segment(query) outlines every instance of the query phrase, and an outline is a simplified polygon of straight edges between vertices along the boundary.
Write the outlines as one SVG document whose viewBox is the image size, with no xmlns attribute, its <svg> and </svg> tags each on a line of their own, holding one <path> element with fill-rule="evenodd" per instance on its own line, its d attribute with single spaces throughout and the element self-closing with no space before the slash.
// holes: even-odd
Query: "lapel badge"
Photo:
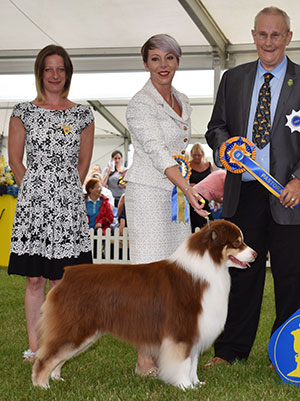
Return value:
<svg viewBox="0 0 300 401">
<path fill-rule="evenodd" d="M 289 79 L 287 83 L 290 88 L 293 84 L 293 79 Z"/>
<path fill-rule="evenodd" d="M 291 131 L 291 133 L 296 132 L 294 131 L 300 132 L 300 110 L 297 111 L 293 110 L 292 110 L 291 114 L 287 115 L 286 114 L 287 121 L 288 122 L 284 125 L 289 127 Z"/>
<path fill-rule="evenodd" d="M 72 129 L 72 125 L 61 125 L 61 129 L 63 130 L 65 134 L 69 134 L 71 129 Z"/>
</svg>

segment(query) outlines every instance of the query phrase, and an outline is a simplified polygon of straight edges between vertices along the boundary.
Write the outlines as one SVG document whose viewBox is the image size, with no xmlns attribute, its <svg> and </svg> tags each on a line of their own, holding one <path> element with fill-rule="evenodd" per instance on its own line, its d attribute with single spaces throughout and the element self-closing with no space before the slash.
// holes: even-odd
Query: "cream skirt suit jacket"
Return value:
<svg viewBox="0 0 300 401">
<path fill-rule="evenodd" d="M 184 155 L 191 135 L 191 125 L 190 121 L 191 109 L 188 98 L 183 94 L 172 88 L 172 93 L 177 100 L 182 110 L 181 117 L 170 107 L 149 80 L 143 88 L 133 97 L 128 106 L 126 116 L 129 130 L 134 148 L 133 162 L 126 174 L 125 178 L 128 182 L 125 197 L 125 202 L 130 245 L 130 255 L 131 263 L 147 263 L 167 258 L 176 250 L 179 245 L 190 233 L 190 223 L 181 223 L 172 222 L 172 191 L 174 186 L 168 179 L 164 172 L 169 167 L 177 165 L 176 161 L 171 157 L 175 155 Z"/>
</svg>

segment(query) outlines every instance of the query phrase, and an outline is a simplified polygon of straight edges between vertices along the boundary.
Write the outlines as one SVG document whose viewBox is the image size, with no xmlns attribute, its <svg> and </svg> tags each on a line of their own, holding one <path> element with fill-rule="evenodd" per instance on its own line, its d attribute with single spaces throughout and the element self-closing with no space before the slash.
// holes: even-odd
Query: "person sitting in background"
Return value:
<svg viewBox="0 0 300 401">
<path fill-rule="evenodd" d="M 99 180 L 102 188 L 101 194 L 108 198 L 111 206 L 112 210 L 114 210 L 114 198 L 112 193 L 110 189 L 106 188 L 103 184 L 102 171 L 101 166 L 98 164 L 94 164 L 96 165 L 93 165 L 88 173 L 88 174 L 84 183 L 83 188 L 84 193 L 86 193 L 86 192 L 85 188 L 87 183 L 90 179 L 95 178 Z"/>
<path fill-rule="evenodd" d="M 96 178 L 92 178 L 87 182 L 86 187 L 86 208 L 89 221 L 89 227 L 96 229 L 101 228 L 104 235 L 106 230 L 106 229 L 110 227 L 114 219 L 113 213 L 108 198 L 101 193 L 102 187 L 100 181 Z"/>
<path fill-rule="evenodd" d="M 224 186 L 226 175 L 226 170 L 218 170 L 214 171 L 201 181 L 192 187 L 205 199 L 208 205 L 212 201 L 214 201 L 214 211 L 216 212 L 219 208 L 221 203 L 223 202 Z"/>
<path fill-rule="evenodd" d="M 85 189 L 86 183 L 92 178 L 98 178 L 95 176 L 100 176 L 102 179 L 102 169 L 100 165 L 98 164 L 94 164 L 90 169 L 87 175 L 83 185 L 83 189 Z"/>
<path fill-rule="evenodd" d="M 190 158 L 191 175 L 189 180 L 191 187 L 198 183 L 210 174 L 213 170 L 211 163 L 206 160 L 204 149 L 200 143 L 195 143 L 192 147 L 190 152 L 191 160 Z M 192 232 L 195 232 L 196 227 L 202 228 L 207 222 L 207 219 L 201 216 L 196 212 L 194 210 L 190 204 L 190 217 Z M 207 202 L 202 210 L 210 211 L 209 207 Z M 212 214 L 209 214 L 209 219 L 213 220 Z"/>
<path fill-rule="evenodd" d="M 108 198 L 110 205 L 112 209 L 113 212 L 115 208 L 115 201 L 111 190 L 103 185 L 103 180 L 102 176 L 98 173 L 94 173 L 91 178 L 95 178 L 99 180 L 102 188 L 101 193 L 103 195 Z"/>
<path fill-rule="evenodd" d="M 125 186 L 123 182 L 124 176 L 126 172 L 122 164 L 123 157 L 121 151 L 117 150 L 111 153 L 111 160 L 108 165 L 108 167 L 104 170 L 103 175 L 103 185 L 111 190 L 115 200 L 115 207 L 117 207 L 121 196 L 125 191 Z"/>
<path fill-rule="evenodd" d="M 126 211 L 125 206 L 125 194 L 123 194 L 120 199 L 117 210 L 117 218 L 119 231 L 119 235 L 122 237 L 124 233 L 124 228 L 127 227 Z M 122 259 L 124 250 L 123 249 L 123 240 L 120 241 L 119 255 L 119 259 Z M 129 247 L 127 251 L 128 253 L 126 258 L 130 259 L 129 251 Z"/>
<path fill-rule="evenodd" d="M 125 206 L 125 194 L 123 194 L 120 199 L 118 206 L 117 214 L 118 218 L 119 228 L 119 233 L 122 237 L 124 228 L 127 227 L 126 213 Z"/>
<path fill-rule="evenodd" d="M 98 164 L 94 164 L 91 168 L 88 174 L 88 177 L 86 178 L 92 178 L 94 174 L 97 174 L 102 175 L 102 169 L 100 165 Z"/>
</svg>

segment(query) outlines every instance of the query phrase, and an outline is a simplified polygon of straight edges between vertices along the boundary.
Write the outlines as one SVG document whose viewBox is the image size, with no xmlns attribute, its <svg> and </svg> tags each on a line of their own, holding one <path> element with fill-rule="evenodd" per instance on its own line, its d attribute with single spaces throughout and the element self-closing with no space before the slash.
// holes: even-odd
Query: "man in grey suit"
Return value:
<svg viewBox="0 0 300 401">
<path fill-rule="evenodd" d="M 210 367 L 220 363 L 232 362 L 237 359 L 247 359 L 256 335 L 260 312 L 264 286 L 267 253 L 270 252 L 272 274 L 274 279 L 276 306 L 276 318 L 272 329 L 272 333 L 300 307 L 300 208 L 295 208 L 300 200 L 300 132 L 297 123 L 300 118 L 295 118 L 295 127 L 290 123 L 286 125 L 293 110 L 300 116 L 300 67 L 289 60 L 285 54 L 286 46 L 291 42 L 290 20 L 285 12 L 275 7 L 267 7 L 257 14 L 252 32 L 258 55 L 258 61 L 238 66 L 224 73 L 218 92 L 216 102 L 206 135 L 207 142 L 213 150 L 216 164 L 220 165 L 218 151 L 222 143 L 232 136 L 245 136 L 253 143 L 253 125 L 257 115 L 257 106 L 261 87 L 266 84 L 266 74 L 270 86 L 271 98 L 269 107 L 271 128 L 269 134 L 263 139 L 264 145 L 258 145 L 256 161 L 283 185 L 284 189 L 279 200 L 248 173 L 238 174 L 228 173 L 225 184 L 223 211 L 223 217 L 238 225 L 243 232 L 246 243 L 258 252 L 258 257 L 249 270 L 236 269 L 231 271 L 232 287 L 229 302 L 228 316 L 224 331 L 215 343 L 215 357 L 205 366 Z"/>
</svg>

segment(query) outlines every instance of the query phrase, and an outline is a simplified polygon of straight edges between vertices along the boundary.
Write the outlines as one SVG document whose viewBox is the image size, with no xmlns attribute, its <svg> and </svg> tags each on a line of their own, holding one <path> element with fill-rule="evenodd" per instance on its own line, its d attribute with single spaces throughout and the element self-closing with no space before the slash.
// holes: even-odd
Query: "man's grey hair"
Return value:
<svg viewBox="0 0 300 401">
<path fill-rule="evenodd" d="M 276 7 L 270 6 L 272 7 L 267 7 L 261 10 L 256 16 L 254 22 L 254 30 L 256 30 L 256 26 L 258 18 L 262 15 L 279 15 L 283 17 L 285 21 L 287 29 L 287 31 L 290 31 L 290 18 L 286 12 Z"/>
</svg>

